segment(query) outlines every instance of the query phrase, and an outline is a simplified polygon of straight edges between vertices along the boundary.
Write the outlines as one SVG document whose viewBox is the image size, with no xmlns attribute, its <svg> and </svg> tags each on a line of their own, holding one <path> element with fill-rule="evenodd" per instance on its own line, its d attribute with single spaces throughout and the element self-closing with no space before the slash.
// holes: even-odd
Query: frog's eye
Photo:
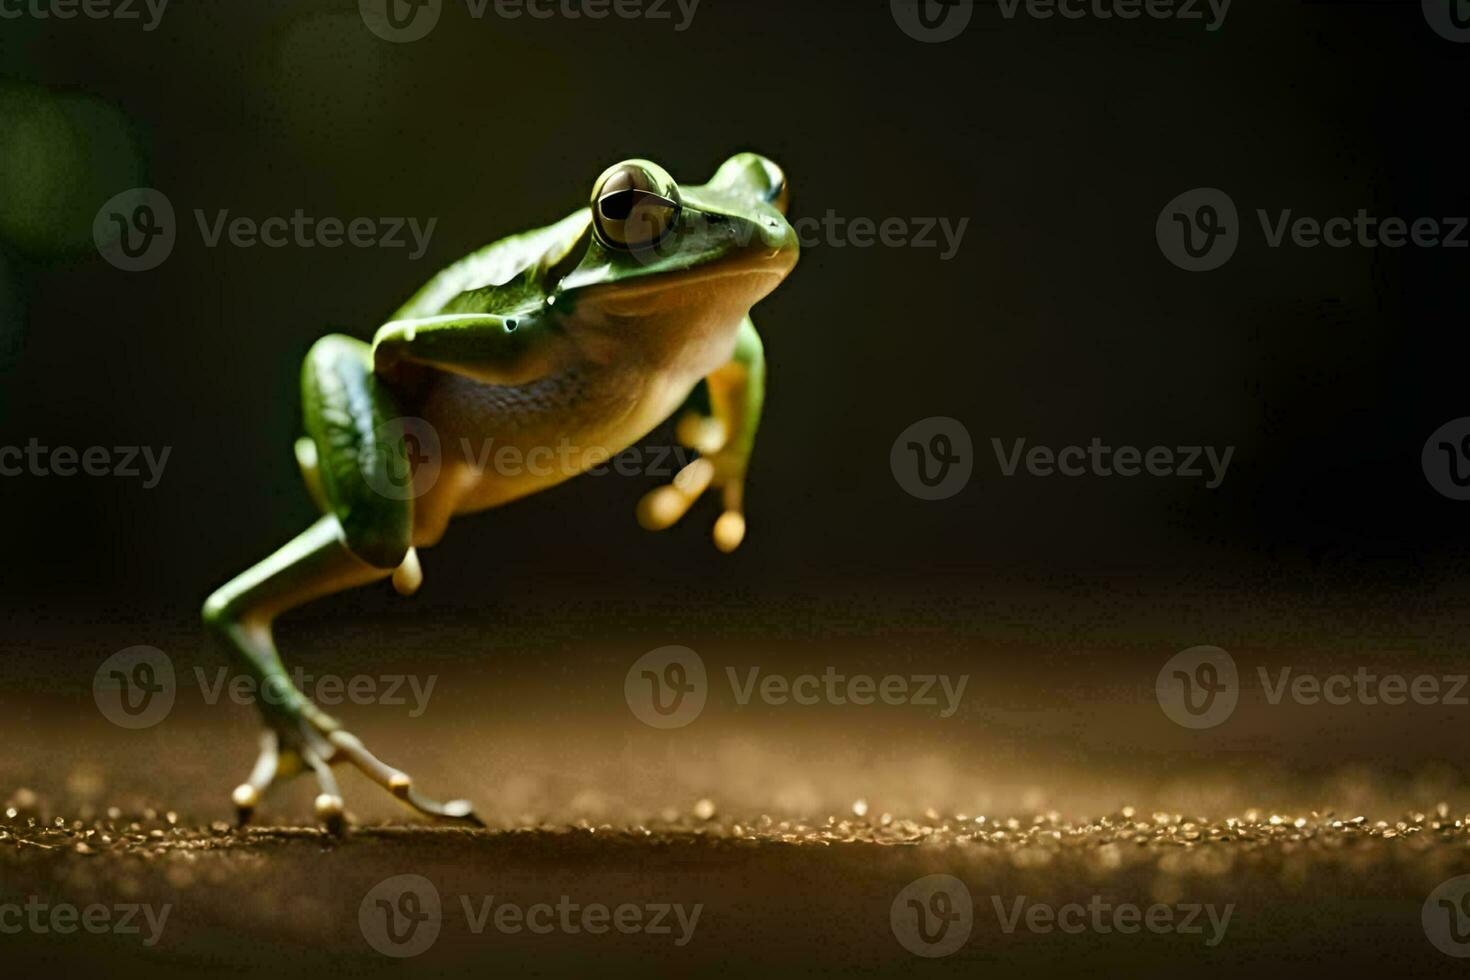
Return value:
<svg viewBox="0 0 1470 980">
<path fill-rule="evenodd" d="M 605 246 L 618 249 L 640 249 L 654 246 L 675 227 L 681 210 L 681 199 L 677 185 L 669 174 L 656 165 L 647 161 L 635 160 L 616 165 L 605 172 L 595 184 L 591 203 L 596 235 Z"/>
</svg>

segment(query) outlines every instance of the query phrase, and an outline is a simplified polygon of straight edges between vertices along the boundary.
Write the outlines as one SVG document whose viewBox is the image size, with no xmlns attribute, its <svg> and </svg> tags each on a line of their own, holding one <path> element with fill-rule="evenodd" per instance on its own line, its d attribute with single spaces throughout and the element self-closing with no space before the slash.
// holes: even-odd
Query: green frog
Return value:
<svg viewBox="0 0 1470 980">
<path fill-rule="evenodd" d="M 766 360 L 749 311 L 793 270 L 799 255 L 797 235 L 785 217 L 789 194 L 783 170 L 766 157 L 746 152 L 728 159 L 705 185 L 681 186 L 658 164 L 635 158 L 609 167 L 593 184 L 590 204 L 553 224 L 495 242 L 442 270 L 377 329 L 371 343 L 338 333 L 318 339 L 305 358 L 301 376 L 304 434 L 294 446 L 303 481 L 321 516 L 289 543 L 214 592 L 203 605 L 203 622 L 259 687 L 264 727 L 258 761 L 232 797 L 241 824 L 247 823 L 269 788 L 308 769 L 317 781 L 316 816 L 332 833 L 345 829 L 344 803 L 331 767 L 345 761 L 423 815 L 479 824 L 467 800 L 439 802 L 420 793 L 409 774 L 384 762 L 294 687 L 275 647 L 271 623 L 283 612 L 332 593 L 390 578 L 397 591 L 411 595 L 423 581 L 419 552 L 439 542 L 454 517 L 510 503 L 605 462 L 678 413 L 677 437 L 699 455 L 638 503 L 638 521 L 653 531 L 674 525 L 706 492 L 718 493 L 721 509 L 712 534 L 719 551 L 732 552 L 745 537 L 744 486 L 764 399 Z M 524 465 L 496 465 L 509 452 Z"/>
</svg>

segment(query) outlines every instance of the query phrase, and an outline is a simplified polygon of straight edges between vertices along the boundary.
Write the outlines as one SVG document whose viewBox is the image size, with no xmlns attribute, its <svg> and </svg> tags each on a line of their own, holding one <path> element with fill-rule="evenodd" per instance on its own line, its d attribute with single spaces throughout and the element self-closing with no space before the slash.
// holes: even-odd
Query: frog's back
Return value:
<svg viewBox="0 0 1470 980">
<path fill-rule="evenodd" d="M 590 225 L 590 212 L 585 208 L 552 225 L 502 239 L 484 247 L 449 266 L 437 274 L 388 319 L 399 320 L 418 318 L 453 312 L 504 312 L 498 307 L 517 302 L 521 297 L 501 294 L 495 287 L 504 286 L 529 268 L 550 266 L 568 255 Z"/>
</svg>

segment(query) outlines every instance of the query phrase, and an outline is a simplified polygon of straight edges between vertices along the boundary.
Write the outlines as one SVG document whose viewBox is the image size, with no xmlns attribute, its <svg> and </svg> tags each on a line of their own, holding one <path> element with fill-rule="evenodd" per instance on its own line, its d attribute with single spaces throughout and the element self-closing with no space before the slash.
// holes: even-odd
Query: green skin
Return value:
<svg viewBox="0 0 1470 980">
<path fill-rule="evenodd" d="M 674 481 L 643 498 L 638 519 L 652 530 L 673 524 L 708 488 L 721 492 L 724 510 L 713 535 L 720 550 L 732 550 L 744 536 L 743 484 L 764 397 L 764 354 L 748 310 L 775 288 L 797 263 L 797 236 L 784 217 L 786 189 L 779 167 L 752 153 L 729 159 L 706 185 L 673 190 L 682 207 L 653 248 L 619 248 L 587 207 L 548 227 L 497 241 L 439 273 L 377 331 L 372 344 L 332 334 L 314 344 L 302 368 L 305 437 L 296 444 L 304 479 L 323 516 L 292 541 L 212 594 L 203 609 L 204 623 L 266 695 L 258 699 L 266 724 L 259 761 L 233 798 L 243 823 L 272 784 L 310 768 L 319 782 L 318 815 L 333 831 L 342 829 L 344 808 L 330 766 L 346 760 L 421 813 L 478 823 L 465 800 L 438 803 L 417 793 L 408 775 L 380 761 L 293 686 L 273 644 L 272 622 L 280 613 L 323 596 L 391 577 L 401 592 L 412 592 L 421 580 L 416 550 L 436 544 L 456 515 L 494 507 L 558 483 L 615 455 L 672 415 L 704 382 L 710 412 L 686 412 L 679 437 L 702 453 Z M 407 445 L 402 418 L 412 439 L 426 422 L 439 442 L 437 479 L 424 480 L 423 447 Z M 493 459 L 507 446 L 527 465 L 498 468 Z M 646 160 L 621 165 L 668 177 Z"/>
</svg>

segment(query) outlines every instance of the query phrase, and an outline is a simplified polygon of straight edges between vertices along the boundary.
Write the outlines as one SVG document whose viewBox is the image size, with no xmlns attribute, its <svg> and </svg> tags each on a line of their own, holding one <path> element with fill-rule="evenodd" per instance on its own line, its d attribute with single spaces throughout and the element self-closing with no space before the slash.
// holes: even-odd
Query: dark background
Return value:
<svg viewBox="0 0 1470 980">
<path fill-rule="evenodd" d="M 968 592 L 1056 574 L 1274 585 L 1374 583 L 1419 590 L 1458 583 L 1467 555 L 1463 505 L 1436 495 L 1420 472 L 1419 451 L 1431 430 L 1464 413 L 1463 250 L 1265 247 L 1253 210 L 1439 217 L 1470 213 L 1459 151 L 1466 52 L 1429 31 L 1416 3 L 1234 4 L 1221 32 L 1178 21 L 1009 21 L 983 3 L 963 38 L 930 46 L 901 34 L 883 2 L 705 3 L 682 35 L 668 22 L 471 19 L 453 3 L 427 40 L 390 46 L 365 31 L 353 3 L 176 3 L 154 33 L 120 21 L 5 21 L 0 43 L 14 141 L 34 112 L 61 112 L 71 124 L 44 178 L 11 170 L 2 207 L 13 214 L 44 200 L 51 248 L 11 240 L 4 253 L 0 443 L 172 446 L 161 486 L 110 478 L 8 478 L 0 486 L 9 520 L 4 598 L 19 609 L 84 615 L 100 603 L 187 617 L 211 587 L 293 534 L 312 517 L 289 448 L 299 429 L 298 363 L 314 337 L 332 328 L 364 335 L 436 269 L 486 241 L 556 219 L 580 204 L 603 166 L 641 154 L 698 183 L 732 151 L 752 147 L 782 163 L 793 182 L 792 216 L 971 218 L 959 256 L 942 263 L 937 249 L 809 247 L 791 280 L 757 311 L 770 357 L 770 398 L 750 485 L 748 542 L 734 559 L 710 553 L 705 508 L 672 533 L 650 538 L 632 523 L 631 505 L 654 480 L 582 479 L 501 512 L 463 520 L 426 560 L 429 599 L 492 600 L 510 577 L 560 595 L 604 593 Z M 998 479 L 989 437 L 1062 445 L 1096 436 L 1115 445 L 1236 445 L 1223 487 L 1176 479 Z M 192 209 L 250 215 L 438 217 L 428 255 L 412 263 L 404 250 L 203 247 Z M 1166 200 L 1195 185 L 1226 189 L 1249 227 L 1235 259 L 1213 274 L 1189 274 L 1168 264 L 1154 242 L 1154 221 Z M 948 414 L 968 425 L 980 455 L 976 479 L 960 497 L 933 504 L 907 497 L 888 474 L 888 446 L 911 421 Z M 90 250 L 90 219 L 103 200 L 135 183 L 163 189 L 180 216 L 174 255 L 150 273 L 121 273 Z"/>
<path fill-rule="evenodd" d="M 1466 51 L 1434 34 L 1416 3 L 1236 3 L 1218 33 L 1195 21 L 1012 20 L 982 3 L 963 38 L 932 46 L 904 36 L 884 2 L 702 3 L 687 33 L 667 21 L 472 20 L 453 2 L 427 40 L 391 46 L 366 31 L 353 3 L 173 3 L 156 32 L 118 21 L 4 21 L 0 179 L 4 245 L 0 444 L 171 446 L 161 485 L 111 478 L 5 478 L 8 711 L 36 737 L 91 707 L 88 686 L 102 656 L 139 642 L 215 667 L 195 624 L 202 597 L 313 519 L 294 464 L 300 357 L 325 330 L 366 335 L 437 268 L 492 239 L 553 221 L 581 204 L 604 166 L 641 154 L 698 183 L 735 150 L 758 149 L 790 173 L 793 216 L 970 218 L 959 256 L 944 263 L 938 249 L 809 247 L 793 277 L 755 311 L 770 362 L 769 398 L 748 491 L 749 537 L 733 557 L 712 550 L 709 503 L 660 536 L 637 528 L 632 508 L 658 478 L 584 477 L 501 510 L 462 519 L 425 559 L 426 587 L 410 602 L 378 586 L 292 614 L 316 640 L 285 639 L 287 659 L 338 671 L 389 661 L 475 676 L 504 726 L 567 731 L 604 708 L 627 725 L 619 678 L 641 651 L 684 642 L 732 662 L 974 672 L 986 693 L 964 736 L 996 753 L 1021 742 L 1045 761 L 1126 747 L 1107 762 L 1165 780 L 1204 743 L 1164 721 L 1150 699 L 1157 665 L 1186 645 L 1218 643 L 1245 659 L 1342 669 L 1407 663 L 1464 669 L 1467 506 L 1436 494 L 1420 469 L 1420 449 L 1434 428 L 1465 413 L 1463 250 L 1266 247 L 1253 211 L 1442 218 L 1470 213 L 1461 152 Z M 1302 768 L 1377 760 L 1460 763 L 1453 747 L 1415 743 L 1433 714 L 1388 710 L 1369 725 L 1331 721 L 1269 715 L 1247 725 L 1245 711 L 1211 741 Z M 1182 479 L 998 478 L 990 437 L 1031 443 L 1236 446 L 1223 486 Z M 412 263 L 404 250 L 203 247 L 193 209 L 235 214 L 438 218 L 428 255 Z M 112 268 L 91 247 L 90 223 L 102 201 L 135 184 L 162 189 L 179 215 L 179 243 L 162 267 L 136 274 Z M 964 421 L 979 452 L 975 479 L 959 497 L 928 503 L 905 494 L 889 472 L 889 446 L 909 423 L 937 414 Z M 1247 227 L 1236 256 L 1220 271 L 1187 274 L 1160 255 L 1153 226 L 1166 201 L 1198 185 L 1227 190 Z M 860 738 L 866 720 L 843 714 L 806 748 L 817 761 Z M 884 731 L 931 746 L 957 733 L 893 711 Z M 231 767 L 248 763 L 252 718 L 231 708 Z M 484 703 L 448 701 L 440 717 L 457 726 Z M 234 770 L 198 782 L 221 795 Z"/>
<path fill-rule="evenodd" d="M 1235 2 L 1217 33 L 1197 21 L 1008 20 L 984 2 L 961 39 L 930 46 L 903 35 L 883 0 L 703 0 L 687 33 L 667 21 L 473 20 L 453 1 L 428 39 L 392 46 L 366 31 L 351 0 L 173 0 L 155 32 L 137 22 L 0 20 L 0 445 L 171 447 L 161 484 L 114 478 L 0 477 L 0 807 L 19 804 L 0 855 L 0 894 L 179 895 L 180 917 L 159 951 L 25 936 L 16 956 L 56 965 L 78 955 L 137 971 L 370 969 L 353 917 L 369 881 L 413 868 L 470 891 L 695 894 L 717 907 L 709 938 L 684 961 L 736 973 L 754 963 L 912 970 L 885 930 L 892 894 L 915 873 L 959 867 L 1038 896 L 1095 887 L 1134 901 L 1225 895 L 1244 902 L 1238 942 L 1213 958 L 1175 945 L 1025 943 L 1044 973 L 1140 964 L 1239 973 L 1266 964 L 1449 967 L 1419 934 L 1419 904 L 1439 880 L 1467 869 L 1461 834 L 1438 849 L 1404 836 L 1379 848 L 1222 847 L 1229 874 L 1169 870 L 1174 852 L 1148 852 L 1122 871 L 1029 868 L 1001 847 L 710 846 L 605 843 L 607 835 L 353 836 L 334 850 L 309 831 L 217 836 L 214 858 L 90 858 L 16 844 L 24 821 L 172 813 L 207 836 L 256 754 L 253 709 L 203 703 L 191 677 L 225 665 L 196 621 L 203 597 L 314 518 L 293 461 L 301 356 L 328 329 L 365 336 L 439 267 L 496 238 L 551 222 L 581 205 L 603 167 L 645 155 L 692 184 L 743 148 L 770 155 L 790 174 L 793 216 L 970 219 L 959 255 L 945 263 L 936 249 L 816 246 L 755 316 L 768 348 L 770 390 L 747 495 L 749 536 L 732 557 L 710 546 L 711 503 L 657 536 L 636 527 L 633 506 L 659 477 L 584 477 L 498 511 L 462 518 L 424 559 L 426 585 L 409 601 L 382 585 L 314 604 L 281 622 L 283 655 L 313 672 L 404 672 L 438 681 L 429 714 L 349 704 L 337 716 L 433 795 L 466 795 L 494 828 L 637 823 L 712 799 L 722 821 L 845 818 L 862 798 L 875 814 L 1093 817 L 1115 812 L 1339 816 L 1470 811 L 1460 707 L 1267 704 L 1255 670 L 1465 673 L 1470 506 L 1434 492 L 1419 463 L 1429 433 L 1470 411 L 1465 375 L 1465 250 L 1266 247 L 1254 210 L 1313 216 L 1466 216 L 1463 94 L 1470 51 L 1431 32 L 1417 3 Z M 968 674 L 962 709 L 737 706 L 725 691 L 688 729 L 658 732 L 635 721 L 622 696 L 628 664 L 665 643 L 696 648 L 718 684 L 724 669 Z M 1236 447 L 1222 487 L 1182 479 L 998 478 L 989 439 L 1084 446 L 1095 435 L 1111 445 Z M 427 256 L 412 263 L 404 250 L 204 247 L 192 214 L 438 219 Z M 1167 721 L 1153 695 L 1159 666 L 1193 644 L 1225 646 L 1241 665 L 1241 706 L 1218 728 L 1193 732 Z M 168 721 L 141 732 L 112 726 L 92 702 L 93 674 L 107 655 L 140 643 L 168 652 L 182 685 Z M 978 450 L 975 478 L 959 497 L 928 503 L 904 493 L 888 469 L 893 439 L 930 415 L 961 419 Z M 162 190 L 178 213 L 178 245 L 158 269 L 127 274 L 98 257 L 90 228 L 101 203 L 135 185 Z M 1232 261 L 1205 275 L 1175 269 L 1154 241 L 1164 203 L 1201 185 L 1226 190 L 1246 228 Z M 560 939 L 497 962 L 649 973 L 642 947 L 583 947 Z M 310 826 L 313 786 L 299 779 L 267 801 L 265 823 Z M 361 823 L 406 816 L 383 793 L 348 773 L 343 795 Z M 505 950 L 445 942 L 433 956 L 485 972 Z M 952 968 L 1016 967 L 1009 947 L 978 941 Z"/>
</svg>

